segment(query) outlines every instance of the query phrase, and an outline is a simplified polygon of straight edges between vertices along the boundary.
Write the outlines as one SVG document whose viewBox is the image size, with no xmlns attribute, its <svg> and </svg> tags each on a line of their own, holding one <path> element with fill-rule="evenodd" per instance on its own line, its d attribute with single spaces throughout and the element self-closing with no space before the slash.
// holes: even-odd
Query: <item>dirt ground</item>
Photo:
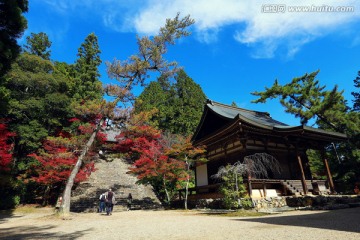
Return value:
<svg viewBox="0 0 360 240">
<path fill-rule="evenodd" d="M 72 213 L 70 219 L 64 220 L 58 218 L 53 215 L 53 210 L 49 208 L 40 208 L 35 211 L 24 211 L 18 210 L 14 212 L 0 212 L 0 239 L 163 239 L 273 239 L 279 240 L 298 239 L 360 239 L 360 208 L 353 208 L 329 211 L 294 211 L 258 217 L 223 217 L 208 211 L 134 211 L 114 212 L 112 216 L 108 216 L 98 213 Z"/>
</svg>

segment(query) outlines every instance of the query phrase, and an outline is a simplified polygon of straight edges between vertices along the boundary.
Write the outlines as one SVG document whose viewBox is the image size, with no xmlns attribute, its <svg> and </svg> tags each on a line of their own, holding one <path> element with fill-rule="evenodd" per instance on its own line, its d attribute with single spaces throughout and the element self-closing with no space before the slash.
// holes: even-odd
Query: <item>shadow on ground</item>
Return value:
<svg viewBox="0 0 360 240">
<path fill-rule="evenodd" d="M 53 232 L 53 233 L 48 231 L 50 230 L 56 227 L 57 226 L 50 225 L 49 225 L 41 227 L 27 226 L 8 228 L 2 228 L 1 231 L 0 239 L 10 239 L 15 240 L 22 239 L 20 240 L 33 239 L 76 239 L 83 236 L 88 232 L 92 230 L 92 229 L 85 230 L 73 232 L 71 233 Z"/>
<path fill-rule="evenodd" d="M 14 210 L 0 210 L 0 224 L 5 223 L 7 221 L 9 220 L 7 219 L 14 218 L 16 218 L 14 217 L 18 218 L 22 216 L 15 216 L 14 214 Z"/>
<path fill-rule="evenodd" d="M 347 208 L 349 209 L 333 210 L 319 213 L 299 215 L 289 216 L 280 215 L 271 217 L 263 218 L 241 219 L 234 219 L 235 221 L 248 222 L 254 222 L 267 224 L 289 226 L 297 226 L 302 227 L 324 229 L 342 231 L 360 233 L 360 208 Z"/>
</svg>

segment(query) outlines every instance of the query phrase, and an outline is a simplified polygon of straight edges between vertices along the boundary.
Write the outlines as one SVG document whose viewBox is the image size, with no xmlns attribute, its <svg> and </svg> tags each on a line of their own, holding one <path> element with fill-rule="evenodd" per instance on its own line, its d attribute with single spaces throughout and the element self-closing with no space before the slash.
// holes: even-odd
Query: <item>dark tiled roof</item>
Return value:
<svg viewBox="0 0 360 240">
<path fill-rule="evenodd" d="M 286 124 L 271 118 L 269 113 L 265 112 L 254 111 L 226 105 L 209 100 L 208 99 L 207 106 L 209 108 L 218 114 L 226 118 L 233 119 L 239 115 L 241 117 L 250 120 L 251 122 L 269 126 L 281 128 L 282 127 L 287 127 L 288 125 Z"/>
<path fill-rule="evenodd" d="M 303 125 L 297 126 L 290 126 L 286 124 L 271 118 L 269 113 L 265 112 L 254 111 L 222 104 L 211 100 L 207 100 L 207 101 L 202 118 L 193 137 L 193 140 L 196 141 L 201 139 L 216 131 L 222 127 L 221 125 L 216 126 L 216 129 L 210 127 L 214 124 L 207 115 L 207 111 L 210 111 L 226 121 L 218 124 L 226 124 L 234 121 L 239 120 L 260 128 L 272 130 L 276 132 L 283 133 L 301 134 L 303 136 L 313 136 L 314 138 L 318 138 L 321 136 L 327 137 L 329 141 L 345 140 L 347 138 L 346 134 L 335 132 L 326 131 L 326 130 L 309 127 Z M 210 120 L 211 121 L 207 124 L 204 123 Z M 206 132 L 204 128 L 209 128 Z"/>
</svg>

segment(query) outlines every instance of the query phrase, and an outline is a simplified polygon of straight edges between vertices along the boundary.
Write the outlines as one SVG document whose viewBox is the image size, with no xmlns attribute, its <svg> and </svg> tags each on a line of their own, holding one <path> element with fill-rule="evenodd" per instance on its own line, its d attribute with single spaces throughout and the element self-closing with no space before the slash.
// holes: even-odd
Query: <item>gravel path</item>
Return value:
<svg viewBox="0 0 360 240">
<path fill-rule="evenodd" d="M 301 240 L 310 239 L 360 239 L 360 208 L 347 209 L 328 211 L 295 211 L 261 217 L 249 217 L 245 218 L 235 217 L 221 217 L 199 211 L 141 211 L 115 212 L 111 217 L 97 213 L 86 213 L 72 214 L 71 219 L 63 220 L 53 217 L 51 209 L 43 209 L 35 213 L 27 214 L 18 213 L 8 214 L 0 213 L 0 239 L 130 239 L 207 239 L 273 239 L 280 240 L 297 239 Z"/>
</svg>

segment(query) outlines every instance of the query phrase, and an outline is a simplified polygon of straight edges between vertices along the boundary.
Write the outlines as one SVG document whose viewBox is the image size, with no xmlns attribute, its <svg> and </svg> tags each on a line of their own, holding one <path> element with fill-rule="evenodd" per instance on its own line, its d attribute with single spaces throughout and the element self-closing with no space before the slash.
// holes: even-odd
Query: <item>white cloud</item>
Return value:
<svg viewBox="0 0 360 240">
<path fill-rule="evenodd" d="M 268 58 L 273 57 L 275 52 L 280 46 L 288 49 L 287 55 L 291 57 L 305 44 L 319 36 L 329 33 L 345 24 L 354 20 L 358 20 L 360 16 L 360 2 L 356 0 L 306 0 L 298 1 L 290 0 L 286 1 L 286 5 L 282 4 L 285 8 L 283 13 L 267 13 L 273 6 L 277 7 L 280 5 L 268 5 L 279 1 L 249 1 L 227 0 L 175 0 L 171 1 L 155 0 L 149 0 L 145 8 L 140 9 L 134 20 L 134 27 L 137 32 L 145 34 L 155 34 L 159 28 L 164 23 L 164 19 L 173 17 L 178 12 L 184 14 L 189 14 L 196 20 L 195 27 L 196 36 L 201 40 L 207 42 L 217 40 L 216 36 L 220 29 L 228 25 L 239 26 L 234 33 L 234 38 L 241 43 L 253 46 L 255 50 L 252 56 L 260 58 L 263 57 Z M 324 12 L 331 7 L 337 7 L 339 6 L 347 6 L 354 7 L 355 11 L 351 12 Z M 290 12 L 290 6 L 297 6 L 311 9 L 319 12 Z"/>
<path fill-rule="evenodd" d="M 302 45 L 319 37 L 344 27 L 348 23 L 360 19 L 360 0 L 345 0 L 341 1 L 335 0 L 289 0 L 281 2 L 272 0 L 250 0 L 246 1 L 236 0 L 111 0 L 42 0 L 64 14 L 84 13 L 89 17 L 100 17 L 105 27 L 123 32 L 134 31 L 139 34 L 156 34 L 160 27 L 164 25 L 165 19 L 174 17 L 179 11 L 183 17 L 189 13 L 196 22 L 193 28 L 195 35 L 199 40 L 207 43 L 217 41 L 218 34 L 225 27 L 231 25 L 234 30 L 233 36 L 236 41 L 254 48 L 253 57 L 273 57 L 278 48 L 287 49 L 290 57 L 300 50 Z M 309 7 L 325 7 L 351 6 L 356 9 L 352 12 L 290 12 L 290 6 Z M 272 7 L 279 7 L 278 3 L 286 9 L 281 13 L 268 13 Z"/>
</svg>

